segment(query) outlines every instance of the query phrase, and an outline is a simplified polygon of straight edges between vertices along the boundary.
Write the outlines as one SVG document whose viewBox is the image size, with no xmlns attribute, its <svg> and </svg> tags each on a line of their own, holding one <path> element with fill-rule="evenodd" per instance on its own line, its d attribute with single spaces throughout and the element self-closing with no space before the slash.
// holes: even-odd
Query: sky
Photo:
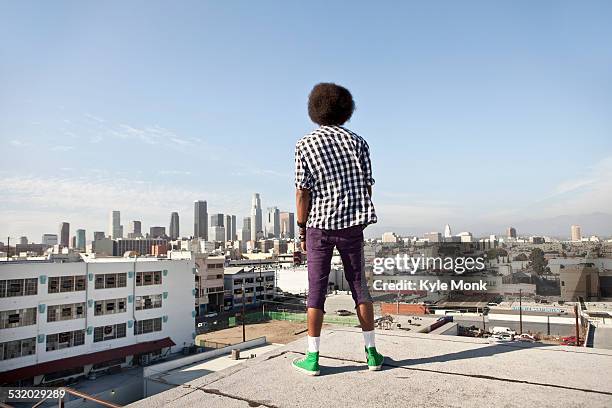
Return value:
<svg viewBox="0 0 612 408">
<path fill-rule="evenodd" d="M 449 222 L 455 232 L 500 233 L 506 226 L 557 217 L 571 223 L 590 213 L 612 218 L 612 2 L 607 1 L 419 2 L 295 1 L 221 1 L 0 2 L 0 236 L 27 237 L 38 243 L 43 233 L 57 233 L 60 221 L 70 221 L 72 232 L 85 227 L 88 240 L 96 230 L 107 231 L 110 210 L 120 210 L 126 230 L 130 220 L 142 220 L 144 230 L 153 225 L 169 225 L 171 211 L 179 211 L 182 235 L 193 232 L 193 201 L 207 199 L 209 211 L 248 216 L 252 193 L 260 192 L 263 207 L 278 206 L 282 212 L 294 208 L 293 155 L 296 140 L 316 128 L 306 113 L 308 91 L 318 82 L 336 82 L 352 90 L 357 110 L 346 126 L 364 137 L 370 145 L 375 180 L 373 199 L 380 222 L 368 230 L 417 234 L 441 230 Z M 603 222 L 584 232 L 612 235 Z"/>
</svg>

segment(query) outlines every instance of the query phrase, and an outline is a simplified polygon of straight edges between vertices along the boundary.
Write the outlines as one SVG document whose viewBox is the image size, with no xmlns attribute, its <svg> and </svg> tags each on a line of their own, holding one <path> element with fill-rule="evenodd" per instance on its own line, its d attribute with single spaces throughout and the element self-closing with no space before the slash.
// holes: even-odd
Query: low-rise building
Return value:
<svg viewBox="0 0 612 408">
<path fill-rule="evenodd" d="M 79 377 L 114 367 L 148 363 L 192 345 L 195 334 L 193 302 L 195 291 L 193 284 L 195 265 L 193 260 L 175 260 L 151 258 L 98 258 L 85 255 L 77 261 L 56 261 L 52 258 L 35 261 L 0 261 L 0 384 L 49 384 L 62 379 Z"/>
</svg>

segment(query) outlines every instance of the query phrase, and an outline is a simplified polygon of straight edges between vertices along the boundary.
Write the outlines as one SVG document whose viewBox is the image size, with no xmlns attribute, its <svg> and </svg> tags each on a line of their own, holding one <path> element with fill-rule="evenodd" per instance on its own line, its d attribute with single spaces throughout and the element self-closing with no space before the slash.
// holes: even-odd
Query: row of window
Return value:
<svg viewBox="0 0 612 408">
<path fill-rule="evenodd" d="M 155 308 L 162 308 L 162 295 L 160 294 L 158 295 L 152 295 L 138 296 L 136 297 L 135 306 L 136 310 L 143 310 Z"/>
<path fill-rule="evenodd" d="M 98 342 L 110 340 L 120 338 L 126 337 L 126 323 L 120 323 L 118 324 L 108 325 L 94 328 L 94 337 L 93 341 Z"/>
<path fill-rule="evenodd" d="M 160 318 L 156 318 L 136 321 L 134 325 L 134 335 L 144 334 L 153 332 L 162 331 L 162 320 L 160 316 Z"/>
<path fill-rule="evenodd" d="M 6 360 L 35 354 L 36 350 L 36 337 L 12 341 L 4 342 L 0 343 L 0 360 Z"/>
<path fill-rule="evenodd" d="M 36 308 L 23 308 L 25 309 L 10 310 L 0 311 L 0 329 L 12 328 L 25 326 L 32 325 L 36 324 L 36 320 L 37 312 Z"/>
<path fill-rule="evenodd" d="M 85 305 L 84 301 L 79 303 L 75 303 L 56 305 L 49 305 L 47 308 L 47 322 L 51 322 L 84 318 L 85 316 Z"/>
<path fill-rule="evenodd" d="M 0 298 L 9 297 L 36 295 L 37 291 L 38 278 L 28 278 L 26 279 L 20 279 L 0 280 Z"/>
<path fill-rule="evenodd" d="M 85 329 L 70 331 L 51 334 L 46 336 L 46 351 L 60 350 L 61 349 L 83 345 L 85 341 Z"/>
<path fill-rule="evenodd" d="M 119 298 L 117 299 L 109 299 L 97 301 L 95 303 L 94 312 L 95 316 L 105 315 L 126 312 L 126 298 Z"/>
<path fill-rule="evenodd" d="M 83 345 L 85 342 L 85 329 L 70 331 L 51 334 L 46 336 L 46 351 L 53 351 Z M 36 354 L 36 337 L 29 338 L 0 343 L 0 360 L 5 360 Z M 99 342 L 126 337 L 127 324 L 125 323 L 94 327 L 94 342 Z M 162 330 L 162 317 L 157 318 L 135 321 L 134 328 L 134 335 L 145 334 Z"/>
<path fill-rule="evenodd" d="M 25 279 L 18 279 L 0 280 L 0 298 L 37 295 L 38 283 L 38 278 L 27 278 Z M 49 277 L 48 286 L 48 293 L 59 293 L 79 291 L 84 291 L 86 287 L 86 277 L 83 275 L 69 275 L 67 276 L 59 276 Z M 95 274 L 95 289 L 118 288 L 127 286 L 127 273 L 111 273 L 109 274 Z M 162 283 L 162 271 L 152 271 L 150 272 L 138 272 L 136 275 L 136 286 L 158 285 Z"/>
<path fill-rule="evenodd" d="M 48 293 L 58 293 L 80 291 L 84 291 L 86 287 L 86 277 L 83 275 L 70 275 L 68 276 L 57 276 L 49 278 L 48 287 Z"/>
<path fill-rule="evenodd" d="M 95 275 L 95 289 L 105 289 L 112 288 L 127 287 L 127 273 L 111 273 L 109 274 L 99 274 Z"/>
<path fill-rule="evenodd" d="M 136 286 L 141 286 L 158 285 L 162 283 L 162 271 L 152 271 L 150 272 L 137 272 L 136 277 Z"/>
</svg>

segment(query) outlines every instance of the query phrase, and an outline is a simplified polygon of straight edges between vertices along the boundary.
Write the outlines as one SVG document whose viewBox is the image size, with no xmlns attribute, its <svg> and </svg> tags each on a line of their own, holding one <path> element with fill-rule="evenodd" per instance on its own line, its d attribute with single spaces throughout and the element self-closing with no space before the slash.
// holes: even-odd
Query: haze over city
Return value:
<svg viewBox="0 0 612 408">
<path fill-rule="evenodd" d="M 363 135 L 370 145 L 374 172 L 374 201 L 380 222 L 367 230 L 374 235 L 386 230 L 415 234 L 441 229 L 444 223 L 476 234 L 499 233 L 512 224 L 522 233 L 568 235 L 570 224 L 581 224 L 585 234 L 609 235 L 612 225 L 612 123 L 609 115 L 612 105 L 609 2 L 593 2 L 589 8 L 572 2 L 492 4 L 477 1 L 466 4 L 403 4 L 383 9 L 363 3 L 284 4 L 240 2 L 230 9 L 219 4 L 186 3 L 178 8 L 164 3 L 112 2 L 105 5 L 72 3 L 50 4 L 4 3 L 0 8 L 0 88 L 0 142 L 4 154 L 0 164 L 0 234 L 38 239 L 43 232 L 55 233 L 61 220 L 88 231 L 105 230 L 110 209 L 120 209 L 125 220 L 138 219 L 145 225 L 168 225 L 171 211 L 181 214 L 181 231 L 191 231 L 193 200 L 208 200 L 209 211 L 247 216 L 252 192 L 262 193 L 262 207 L 275 206 L 293 212 L 293 150 L 297 139 L 314 128 L 306 113 L 306 99 L 311 86 L 322 80 L 335 81 L 350 88 L 358 108 L 347 126 Z"/>
</svg>

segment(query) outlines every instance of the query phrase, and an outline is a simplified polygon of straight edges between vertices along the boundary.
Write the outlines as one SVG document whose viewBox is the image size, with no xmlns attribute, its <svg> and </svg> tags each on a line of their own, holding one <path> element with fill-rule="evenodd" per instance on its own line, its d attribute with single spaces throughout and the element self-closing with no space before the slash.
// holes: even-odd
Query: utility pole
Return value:
<svg viewBox="0 0 612 408">
<path fill-rule="evenodd" d="M 243 342 L 247 341 L 246 340 L 245 325 L 245 290 L 244 277 L 242 285 L 242 330 Z"/>
<path fill-rule="evenodd" d="M 9 260 L 10 244 L 10 237 L 7 237 L 7 246 L 6 250 L 7 248 L 6 258 L 7 262 Z"/>
<path fill-rule="evenodd" d="M 575 327 L 576 335 L 575 333 L 576 339 L 576 346 L 579 346 L 580 344 L 579 328 L 578 311 L 578 305 L 576 304 L 574 305 L 575 321 Z"/>
<path fill-rule="evenodd" d="M 519 335 L 523 333 L 522 322 L 522 289 L 519 289 Z"/>
</svg>

